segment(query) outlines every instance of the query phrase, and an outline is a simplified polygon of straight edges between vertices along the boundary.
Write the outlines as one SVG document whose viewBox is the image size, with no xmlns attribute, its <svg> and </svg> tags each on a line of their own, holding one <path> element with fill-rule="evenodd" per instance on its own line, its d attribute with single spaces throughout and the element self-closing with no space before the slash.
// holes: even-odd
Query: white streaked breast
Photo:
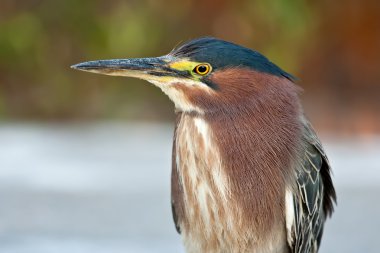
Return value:
<svg viewBox="0 0 380 253">
<path fill-rule="evenodd" d="M 287 189 L 285 193 L 285 210 L 286 224 L 287 234 L 287 238 L 289 245 L 292 245 L 294 239 L 292 236 L 292 231 L 294 228 L 295 217 L 293 193 L 290 189 Z"/>
</svg>

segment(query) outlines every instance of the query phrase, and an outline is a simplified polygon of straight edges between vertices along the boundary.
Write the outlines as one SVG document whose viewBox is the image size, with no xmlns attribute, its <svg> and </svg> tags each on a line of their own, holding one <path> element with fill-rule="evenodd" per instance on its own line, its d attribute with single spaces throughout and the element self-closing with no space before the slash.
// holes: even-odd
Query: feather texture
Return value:
<svg viewBox="0 0 380 253">
<path fill-rule="evenodd" d="M 207 39 L 192 42 L 173 51 L 172 55 L 189 57 L 201 61 L 211 62 L 214 70 L 211 74 L 203 78 L 202 82 L 212 83 L 215 89 L 187 85 L 180 82 L 172 84 L 180 96 L 170 97 L 178 107 L 173 153 L 172 194 L 173 213 L 177 229 L 181 232 L 187 253 L 249 253 L 253 252 L 268 253 L 316 253 L 319 247 L 326 217 L 332 213 L 335 199 L 335 193 L 330 174 L 330 166 L 319 140 L 308 122 L 304 117 L 298 98 L 299 89 L 287 75 L 261 55 L 238 46 Z M 190 110 L 174 100 L 184 97 L 187 103 L 196 106 L 197 110 Z M 214 47 L 216 55 L 205 49 Z"/>
<path fill-rule="evenodd" d="M 325 218 L 333 212 L 333 204 L 336 200 L 335 190 L 332 184 L 330 173 L 330 166 L 321 144 L 310 124 L 306 119 L 303 119 L 304 125 L 304 140 L 305 146 L 302 160 L 296 171 L 296 178 L 297 186 L 293 198 L 293 206 L 287 206 L 287 208 L 295 208 L 289 211 L 294 213 L 294 218 L 291 222 L 291 226 L 287 227 L 288 231 L 288 241 L 293 253 L 316 253 L 320 245 Z"/>
<path fill-rule="evenodd" d="M 332 212 L 332 206 L 335 195 L 330 176 L 330 170 L 321 145 L 310 125 L 303 117 L 297 98 L 297 89 L 290 80 L 244 69 L 230 69 L 220 73 L 215 73 L 211 79 L 219 85 L 218 93 L 205 94 L 178 84 L 177 88 L 181 90 L 193 104 L 197 104 L 204 113 L 188 112 L 178 112 L 173 152 L 172 193 L 172 201 L 176 226 L 183 236 L 187 252 L 224 253 L 262 252 L 269 253 L 276 252 L 315 253 L 319 246 L 326 215 Z M 216 183 L 214 170 L 222 171 L 225 176 L 224 181 L 228 198 L 225 203 Z M 291 189 L 293 204 L 286 202 L 287 189 Z M 244 93 L 237 89 L 239 82 L 245 82 Z M 205 152 L 206 141 L 213 152 Z M 217 96 L 221 96 L 218 102 L 223 101 L 223 105 L 217 105 Z M 295 210 L 289 211 L 288 206 L 293 206 Z M 205 140 L 205 128 L 208 132 Z"/>
</svg>

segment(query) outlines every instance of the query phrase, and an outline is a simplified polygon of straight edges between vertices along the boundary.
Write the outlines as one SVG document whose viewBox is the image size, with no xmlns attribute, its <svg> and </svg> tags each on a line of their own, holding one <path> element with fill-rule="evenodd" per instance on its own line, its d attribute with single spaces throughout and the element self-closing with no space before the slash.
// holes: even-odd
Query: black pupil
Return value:
<svg viewBox="0 0 380 253">
<path fill-rule="evenodd" d="M 207 67 L 202 65 L 203 66 L 199 66 L 198 68 L 198 72 L 200 73 L 204 73 L 207 72 Z"/>
</svg>

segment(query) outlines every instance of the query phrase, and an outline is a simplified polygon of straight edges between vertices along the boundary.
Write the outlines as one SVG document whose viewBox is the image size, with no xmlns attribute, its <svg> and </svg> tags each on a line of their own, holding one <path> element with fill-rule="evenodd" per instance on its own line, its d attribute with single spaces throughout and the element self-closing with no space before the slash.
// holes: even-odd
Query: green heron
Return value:
<svg viewBox="0 0 380 253">
<path fill-rule="evenodd" d="M 172 165 L 172 211 L 177 231 L 182 234 L 184 244 L 187 252 L 196 253 L 294 252 L 303 253 L 317 252 L 320 244 L 325 220 L 332 213 L 336 196 L 330 173 L 330 165 L 318 138 L 304 114 L 298 98 L 299 89 L 294 83 L 294 78 L 256 51 L 215 38 L 206 37 L 190 41 L 176 48 L 167 55 L 155 58 L 142 58 L 90 61 L 71 66 L 75 69 L 109 75 L 134 77 L 147 80 L 160 88 L 174 102 L 177 116 L 174 135 Z"/>
</svg>

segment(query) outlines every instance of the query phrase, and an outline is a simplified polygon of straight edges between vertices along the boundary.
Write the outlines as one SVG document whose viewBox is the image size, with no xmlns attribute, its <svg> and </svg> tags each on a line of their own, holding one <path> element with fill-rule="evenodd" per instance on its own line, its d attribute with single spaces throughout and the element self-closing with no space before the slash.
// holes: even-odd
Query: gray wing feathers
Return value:
<svg viewBox="0 0 380 253">
<path fill-rule="evenodd" d="M 305 130 L 304 135 L 305 147 L 303 156 L 303 160 L 296 173 L 297 179 L 297 188 L 293 198 L 294 206 L 294 227 L 290 234 L 293 237 L 290 241 L 294 243 L 290 247 L 293 253 L 317 253 L 322 236 L 324 223 L 327 215 L 331 214 L 333 210 L 333 202 L 335 202 L 336 197 L 330 174 L 330 166 L 319 140 L 308 122 L 305 122 Z"/>
<path fill-rule="evenodd" d="M 175 126 L 173 142 L 172 155 L 172 165 L 171 186 L 171 203 L 173 219 L 175 224 L 176 229 L 178 233 L 181 233 L 180 222 L 182 212 L 183 214 L 182 192 L 182 188 L 179 181 L 179 177 L 177 168 L 176 139 L 176 134 L 177 128 L 181 115 L 181 113 L 177 113 L 176 122 Z"/>
</svg>

